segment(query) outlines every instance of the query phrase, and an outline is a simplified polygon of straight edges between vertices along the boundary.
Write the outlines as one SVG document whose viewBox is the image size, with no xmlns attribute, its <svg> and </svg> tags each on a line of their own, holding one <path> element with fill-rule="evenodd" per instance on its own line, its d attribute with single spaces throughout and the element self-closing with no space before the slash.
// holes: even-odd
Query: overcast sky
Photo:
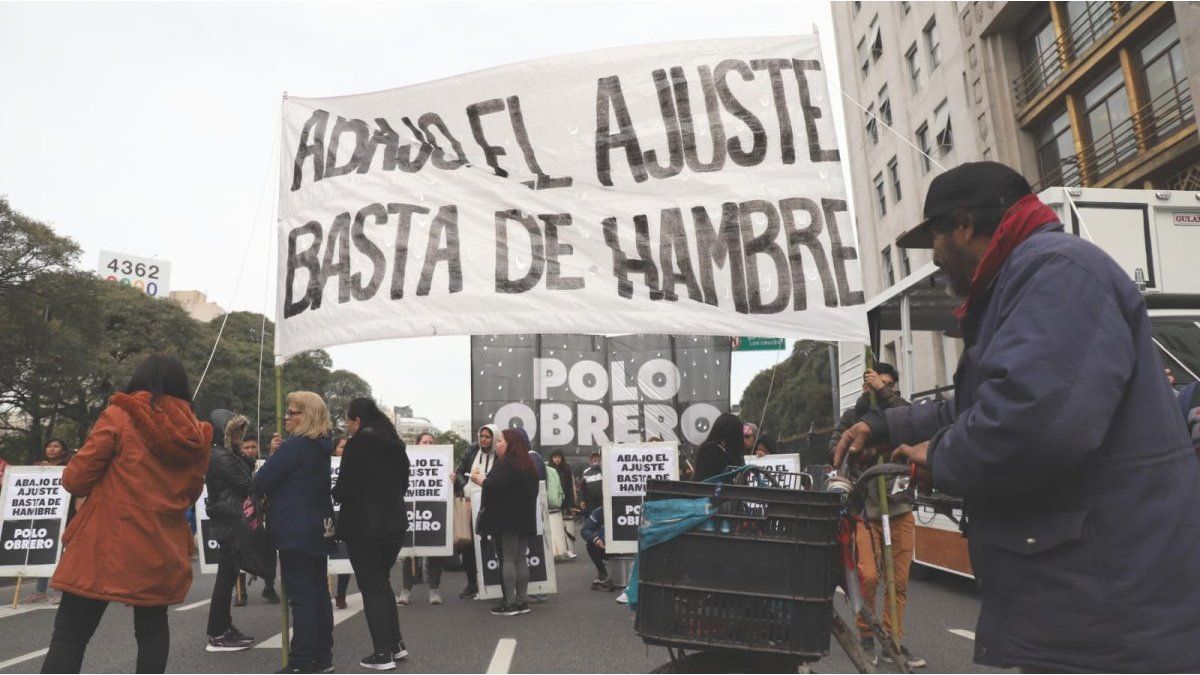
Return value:
<svg viewBox="0 0 1200 675">
<path fill-rule="evenodd" d="M 81 267 L 95 269 L 101 248 L 170 261 L 172 290 L 199 289 L 225 308 L 273 313 L 273 270 L 268 268 L 268 243 L 273 234 L 275 156 L 270 155 L 277 132 L 281 94 L 324 96 L 364 92 L 418 83 L 498 65 L 580 51 L 673 40 L 799 34 L 820 31 L 831 81 L 838 81 L 828 3 L 729 1 L 725 2 L 619 3 L 198 3 L 0 3 L 0 139 L 0 191 L 16 209 L 47 222 L 82 245 Z M 330 349 L 336 367 L 352 369 L 369 380 L 377 396 L 389 404 L 409 404 L 443 428 L 452 420 L 470 418 L 469 351 L 466 336 L 385 341 Z M 776 363 L 777 353 L 736 354 L 733 363 L 733 403 L 755 373 Z M 830 96 L 839 125 L 839 147 L 845 147 L 840 96 Z M 244 256 L 248 256 L 241 284 L 236 284 Z"/>
</svg>

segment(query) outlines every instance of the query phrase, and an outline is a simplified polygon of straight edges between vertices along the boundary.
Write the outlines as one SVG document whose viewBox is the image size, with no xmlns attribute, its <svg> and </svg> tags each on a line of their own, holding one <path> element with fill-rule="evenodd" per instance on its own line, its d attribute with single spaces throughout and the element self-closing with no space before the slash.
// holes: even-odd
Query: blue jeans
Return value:
<svg viewBox="0 0 1200 675">
<path fill-rule="evenodd" d="M 289 665 L 304 666 L 326 666 L 332 664 L 333 624 L 332 606 L 327 583 L 327 556 L 316 556 L 296 550 L 280 550 L 279 554 L 280 574 L 294 618 L 293 636 L 291 642 L 289 656 Z"/>
<path fill-rule="evenodd" d="M 36 588 L 36 592 L 41 593 L 46 593 L 48 589 L 48 585 L 50 578 L 47 577 L 37 578 Z"/>
</svg>

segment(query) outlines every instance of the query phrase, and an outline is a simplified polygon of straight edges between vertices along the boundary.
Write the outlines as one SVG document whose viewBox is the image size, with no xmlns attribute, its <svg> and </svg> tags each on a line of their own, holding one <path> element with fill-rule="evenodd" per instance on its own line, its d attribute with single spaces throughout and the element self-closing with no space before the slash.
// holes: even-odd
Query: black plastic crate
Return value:
<svg viewBox="0 0 1200 675">
<path fill-rule="evenodd" d="M 668 481 L 648 481 L 645 501 L 673 498 L 712 498 L 718 514 L 707 524 L 641 553 L 639 564 L 639 597 L 636 630 L 646 642 L 681 647 L 746 651 L 818 658 L 828 653 L 835 579 L 838 568 L 837 537 L 840 498 L 837 494 L 728 484 L 722 485 Z"/>
</svg>

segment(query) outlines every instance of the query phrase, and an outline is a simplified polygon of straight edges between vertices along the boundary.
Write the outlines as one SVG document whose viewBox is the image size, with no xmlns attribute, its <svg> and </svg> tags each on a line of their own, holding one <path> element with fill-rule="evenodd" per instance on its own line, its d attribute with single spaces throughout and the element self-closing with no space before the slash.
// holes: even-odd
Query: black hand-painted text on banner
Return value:
<svg viewBox="0 0 1200 675">
<path fill-rule="evenodd" d="M 613 444 L 605 447 L 602 451 L 601 463 L 603 472 L 603 499 L 605 511 L 606 553 L 637 553 L 638 532 L 646 481 L 651 479 L 672 480 L 678 479 L 679 472 L 678 449 L 677 443 L 655 443 Z"/>
<path fill-rule="evenodd" d="M 0 496 L 2 504 L 0 524 L 0 576 L 50 576 L 56 567 L 62 549 L 61 538 L 68 512 L 70 495 L 62 485 L 63 467 L 8 466 L 4 473 Z"/>
<path fill-rule="evenodd" d="M 680 332 L 865 341 L 866 333 L 858 249 L 850 220 L 819 45 L 814 36 L 673 43 L 561 56 L 373 94 L 284 100 L 284 149 L 281 160 L 277 354 L 282 357 L 320 346 L 409 335 L 507 333 L 519 322 L 521 331 L 549 333 Z"/>
</svg>

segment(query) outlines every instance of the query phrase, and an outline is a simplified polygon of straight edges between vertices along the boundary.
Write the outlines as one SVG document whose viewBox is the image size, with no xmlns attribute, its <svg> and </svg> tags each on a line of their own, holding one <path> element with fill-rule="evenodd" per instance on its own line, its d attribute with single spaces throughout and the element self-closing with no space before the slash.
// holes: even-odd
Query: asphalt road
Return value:
<svg viewBox="0 0 1200 675">
<path fill-rule="evenodd" d="M 458 600 L 457 595 L 465 583 L 462 573 L 446 572 L 443 582 L 446 605 L 428 606 L 426 586 L 416 587 L 414 605 L 401 608 L 401 627 L 411 655 L 394 673 L 504 672 L 521 673 L 646 673 L 670 660 L 665 648 L 645 646 L 634 633 L 632 612 L 615 602 L 616 594 L 590 591 L 594 570 L 584 557 L 558 566 L 559 592 L 521 617 L 492 617 L 488 612 L 492 602 Z M 260 640 L 256 648 L 234 654 L 205 652 L 205 626 L 213 576 L 197 576 L 186 603 L 170 610 L 172 641 L 169 671 L 192 673 L 272 672 L 280 666 L 279 606 L 266 604 L 258 595 L 260 585 L 252 586 L 250 605 L 233 609 L 237 627 Z M 940 573 L 927 573 L 910 582 L 907 645 L 930 663 L 923 672 L 955 673 L 991 671 L 972 664 L 973 632 L 979 603 L 970 582 Z M 38 672 L 51 632 L 55 607 L 48 605 L 22 605 L 14 612 L 8 603 L 0 610 L 0 673 Z M 133 672 L 136 650 L 130 608 L 112 605 L 85 655 L 84 672 Z M 335 665 L 339 673 L 371 672 L 358 666 L 358 659 L 370 652 L 370 642 L 361 604 L 352 583 L 350 609 L 335 612 Z M 856 672 L 834 641 L 831 656 L 813 665 L 814 672 L 833 673 Z M 839 610 L 849 614 L 839 595 Z M 10 588 L 2 599 L 11 604 Z M 399 589 L 399 570 L 393 579 Z M 510 648 L 512 660 L 504 667 Z"/>
</svg>

